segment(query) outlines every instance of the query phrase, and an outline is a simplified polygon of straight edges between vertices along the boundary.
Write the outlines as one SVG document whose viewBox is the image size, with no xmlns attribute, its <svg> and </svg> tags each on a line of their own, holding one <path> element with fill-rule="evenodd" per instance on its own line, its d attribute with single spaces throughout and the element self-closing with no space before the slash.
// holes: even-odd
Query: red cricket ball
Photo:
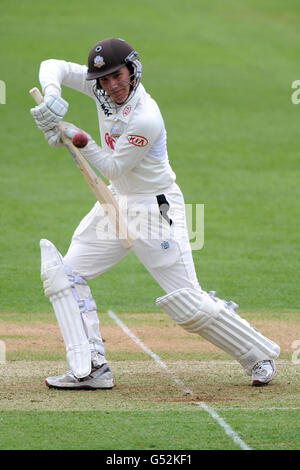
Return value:
<svg viewBox="0 0 300 470">
<path fill-rule="evenodd" d="M 80 131 L 79 131 L 73 136 L 72 141 L 72 143 L 78 148 L 82 148 L 86 146 L 88 142 L 88 138 L 86 134 L 84 132 Z"/>
</svg>

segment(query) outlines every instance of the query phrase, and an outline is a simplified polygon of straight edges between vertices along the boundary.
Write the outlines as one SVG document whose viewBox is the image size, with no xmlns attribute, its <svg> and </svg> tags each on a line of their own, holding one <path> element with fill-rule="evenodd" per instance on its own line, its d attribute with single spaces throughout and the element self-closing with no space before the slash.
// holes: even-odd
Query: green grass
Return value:
<svg viewBox="0 0 300 470">
<path fill-rule="evenodd" d="M 200 411 L 180 412 L 175 413 L 171 411 L 167 412 L 94 412 L 21 412 L 0 412 L 0 431 L 2 436 L 0 445 L 0 449 L 66 449 L 70 450 L 123 449 L 199 449 L 199 442 L 214 435 L 214 440 L 210 445 L 211 449 L 233 448 L 231 441 L 206 413 Z M 69 431 L 75 427 L 76 434 Z M 199 423 L 199 414 L 201 421 L 201 427 Z M 196 434 L 194 430 L 199 426 Z"/>
<path fill-rule="evenodd" d="M 130 449 L 211 450 L 240 450 L 238 444 L 233 444 L 231 439 L 224 431 L 210 416 L 195 405 L 195 409 L 188 411 L 153 411 L 127 412 L 107 411 L 61 412 L 16 411 L 0 412 L 0 432 L 1 436 L 0 449 L 13 450 L 94 450 L 113 449 L 126 450 Z M 274 450 L 274 442 L 279 442 L 275 450 L 287 450 L 286 442 L 289 450 L 298 450 L 299 442 L 299 437 L 295 431 L 294 411 L 276 411 L 272 413 L 273 420 L 270 425 L 270 412 L 258 411 L 245 411 L 218 412 L 239 434 L 251 448 L 258 450 Z M 76 428 L 76 433 L 69 431 Z"/>
<path fill-rule="evenodd" d="M 289 318 L 300 311 L 299 268 L 300 219 L 299 214 L 299 106 L 291 104 L 292 82 L 299 79 L 300 7 L 297 0 L 200 0 L 151 0 L 99 4 L 99 0 L 41 2 L 37 0 L 2 0 L 0 22 L 1 58 L 0 79 L 6 82 L 6 105 L 0 104 L 1 139 L 0 202 L 0 241 L 1 259 L 0 282 L 0 317 L 14 322 L 43 321 L 47 325 L 53 318 L 51 306 L 44 296 L 40 279 L 39 239 L 48 237 L 63 254 L 67 250 L 74 229 L 94 203 L 94 197 L 64 149 L 51 149 L 35 126 L 29 111 L 34 104 L 27 91 L 38 84 L 38 71 L 41 60 L 52 57 L 86 64 L 89 50 L 99 39 L 112 36 L 123 37 L 139 51 L 143 66 L 143 83 L 159 104 L 167 126 L 169 158 L 187 202 L 205 204 L 204 248 L 193 253 L 200 285 L 206 290 L 216 290 L 218 296 L 237 301 L 242 312 L 270 312 L 277 318 Z M 236 446 L 203 411 L 117 412 L 69 412 L 3 411 L 1 415 L 0 449 L 151 448 L 228 449 Z M 156 312 L 155 300 L 163 291 L 131 253 L 111 270 L 89 283 L 100 311 L 111 309 L 117 312 Z M 250 446 L 263 449 L 299 447 L 299 436 L 293 429 L 292 411 L 225 411 L 224 416 Z M 85 129 L 100 141 L 94 102 L 65 88 L 62 95 L 71 103 L 66 119 Z M 61 355 L 54 350 L 49 357 L 22 350 L 15 359 L 38 360 L 61 360 Z M 124 361 L 123 354 L 112 353 L 113 360 Z M 139 360 L 142 354 L 127 358 Z"/>
<path fill-rule="evenodd" d="M 1 436 L 0 449 L 13 450 L 17 449 L 26 450 L 30 449 L 41 450 L 86 450 L 117 449 L 121 450 L 134 449 L 173 449 L 239 450 L 239 446 L 234 444 L 221 427 L 205 412 L 195 407 L 195 410 L 176 412 L 172 411 L 120 412 L 35 412 L 26 411 L 21 413 L 17 411 L 0 412 L 0 430 Z M 298 442 L 291 420 L 292 412 L 278 412 L 274 414 L 275 420 L 270 428 L 267 412 L 242 412 L 236 411 L 223 413 L 226 419 L 229 414 L 229 419 L 243 438 L 248 437 L 248 444 L 259 450 L 270 450 L 274 441 L 282 439 L 281 450 L 285 449 L 283 442 L 289 442 L 289 449 L 297 450 Z M 254 419 L 261 429 L 259 433 L 250 432 Z M 76 428 L 76 433 L 69 431 Z"/>
<path fill-rule="evenodd" d="M 298 203 L 299 193 L 298 107 L 291 103 L 291 82 L 298 78 L 299 20 L 299 7 L 296 1 L 283 2 L 233 1 L 203 1 L 189 0 L 182 11 L 181 1 L 132 1 L 129 12 L 125 2 L 115 1 L 113 20 L 110 6 L 90 0 L 84 6 L 77 0 L 70 6 L 65 2 L 53 2 L 51 7 L 33 0 L 21 2 L 3 0 L 1 12 L 1 39 L 3 45 L 1 77 L 6 83 L 8 104 L 0 106 L 2 137 L 1 187 L 1 311 L 50 311 L 50 306 L 42 293 L 39 275 L 39 239 L 45 237 L 53 241 L 62 252 L 66 251 L 76 225 L 93 204 L 93 196 L 63 149 L 49 149 L 28 112 L 33 103 L 28 93 L 30 87 L 38 84 L 39 61 L 50 56 L 85 63 L 89 49 L 101 37 L 117 35 L 125 38 L 139 50 L 144 67 L 143 82 L 160 105 L 165 119 L 168 133 L 169 156 L 188 203 L 205 204 L 205 244 L 202 250 L 193 252 L 200 284 L 207 290 L 217 290 L 220 296 L 233 298 L 246 310 L 268 310 L 279 311 L 299 309 L 299 296 L 297 287 L 299 231 Z M 114 308 L 119 311 L 152 311 L 156 309 L 154 298 L 163 293 L 134 256 L 130 255 L 116 267 L 90 283 L 101 309 Z M 71 103 L 67 119 L 85 128 L 98 139 L 96 114 L 92 101 L 66 88 L 63 96 Z"/>
<path fill-rule="evenodd" d="M 247 442 L 252 449 L 265 450 L 299 450 L 299 431 L 295 426 L 297 418 L 299 418 L 299 411 L 292 410 L 275 410 L 270 411 L 266 410 L 245 411 L 223 411 L 221 414 L 228 424 L 240 435 L 247 436 Z"/>
</svg>

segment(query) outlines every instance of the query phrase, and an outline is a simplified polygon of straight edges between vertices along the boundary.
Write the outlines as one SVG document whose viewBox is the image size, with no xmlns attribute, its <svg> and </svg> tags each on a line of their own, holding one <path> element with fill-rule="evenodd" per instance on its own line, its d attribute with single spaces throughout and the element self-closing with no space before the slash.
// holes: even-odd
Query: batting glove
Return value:
<svg viewBox="0 0 300 470">
<path fill-rule="evenodd" d="M 43 131 L 47 131 L 53 129 L 56 125 L 56 124 L 62 120 L 68 109 L 69 104 L 62 98 L 58 95 L 50 94 L 45 96 L 44 101 L 39 105 L 31 109 L 30 111 L 39 129 Z"/>
<path fill-rule="evenodd" d="M 64 144 L 61 140 L 61 133 L 56 126 L 54 128 L 44 131 L 43 132 L 46 139 L 49 145 L 53 147 L 62 147 L 65 145 Z"/>
<path fill-rule="evenodd" d="M 65 122 L 61 122 L 60 125 L 60 130 L 56 127 L 53 128 L 43 132 L 47 141 L 50 146 L 55 147 L 61 147 L 65 146 L 61 139 L 61 131 L 67 137 L 71 140 L 72 140 L 73 136 L 79 131 L 80 131 L 84 132 L 87 136 L 89 140 L 92 140 L 91 136 L 84 131 L 83 131 L 71 123 Z"/>
<path fill-rule="evenodd" d="M 72 124 L 67 122 L 63 122 L 62 125 L 64 134 L 71 140 L 76 133 L 80 131 L 85 133 L 90 141 L 92 139 L 90 135 L 86 132 Z"/>
</svg>

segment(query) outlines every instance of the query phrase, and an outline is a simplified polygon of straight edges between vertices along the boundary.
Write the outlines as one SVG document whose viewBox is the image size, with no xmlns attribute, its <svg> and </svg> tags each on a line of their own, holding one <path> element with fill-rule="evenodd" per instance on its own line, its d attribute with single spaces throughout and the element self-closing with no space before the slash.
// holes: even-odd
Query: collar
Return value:
<svg viewBox="0 0 300 470">
<path fill-rule="evenodd" d="M 128 102 L 121 106 L 116 107 L 111 110 L 112 114 L 109 116 L 104 116 L 104 120 L 107 121 L 113 121 L 117 119 L 127 124 L 139 100 L 141 99 L 142 95 L 146 93 L 144 88 L 142 84 L 140 83 L 137 88 L 133 96 Z"/>
</svg>

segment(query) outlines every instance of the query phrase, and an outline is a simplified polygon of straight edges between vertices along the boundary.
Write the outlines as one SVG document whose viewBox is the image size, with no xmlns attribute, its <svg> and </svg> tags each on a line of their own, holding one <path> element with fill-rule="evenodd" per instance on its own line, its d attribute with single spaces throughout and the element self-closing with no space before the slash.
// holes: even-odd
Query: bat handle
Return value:
<svg viewBox="0 0 300 470">
<path fill-rule="evenodd" d="M 42 103 L 44 99 L 43 95 L 37 87 L 35 87 L 29 90 L 29 92 L 30 94 L 38 105 Z M 66 138 L 63 132 L 63 127 L 60 122 L 59 124 L 58 122 L 57 126 L 61 132 L 62 136 L 62 137 L 63 142 Z"/>
<path fill-rule="evenodd" d="M 41 104 L 43 101 L 43 96 L 40 91 L 36 86 L 29 91 L 30 94 L 33 98 L 37 104 Z"/>
</svg>

